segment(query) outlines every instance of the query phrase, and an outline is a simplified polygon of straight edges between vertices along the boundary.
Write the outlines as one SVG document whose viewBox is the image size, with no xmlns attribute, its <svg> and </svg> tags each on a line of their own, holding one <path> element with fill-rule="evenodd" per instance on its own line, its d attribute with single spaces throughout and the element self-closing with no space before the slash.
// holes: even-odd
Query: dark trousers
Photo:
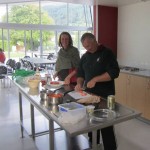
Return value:
<svg viewBox="0 0 150 150">
<path fill-rule="evenodd" d="M 102 138 L 104 147 L 104 150 L 116 150 L 117 148 L 115 136 L 113 126 L 111 126 L 101 129 Z M 100 142 L 100 130 L 97 130 L 97 144 L 101 143 Z M 88 134 L 89 138 L 89 142 L 92 142 L 92 132 L 89 132 Z"/>
</svg>

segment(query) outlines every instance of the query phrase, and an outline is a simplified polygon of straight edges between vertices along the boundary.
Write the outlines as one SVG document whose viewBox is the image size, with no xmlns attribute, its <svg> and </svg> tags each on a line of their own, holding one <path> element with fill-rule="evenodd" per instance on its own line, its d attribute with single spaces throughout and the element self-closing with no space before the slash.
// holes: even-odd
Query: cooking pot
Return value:
<svg viewBox="0 0 150 150">
<path fill-rule="evenodd" d="M 47 108 L 49 108 L 48 100 L 42 100 L 40 101 L 41 105 L 42 105 Z"/>
<path fill-rule="evenodd" d="M 46 96 L 48 96 L 48 103 L 51 105 L 57 105 L 63 103 L 63 94 L 59 93 L 50 93 Z"/>
<path fill-rule="evenodd" d="M 40 92 L 40 96 L 41 100 L 44 100 L 42 101 L 47 100 L 47 90 L 43 90 L 41 91 Z"/>
<path fill-rule="evenodd" d="M 51 110 L 53 113 L 57 113 L 59 110 L 59 109 L 58 105 L 50 105 Z"/>
</svg>

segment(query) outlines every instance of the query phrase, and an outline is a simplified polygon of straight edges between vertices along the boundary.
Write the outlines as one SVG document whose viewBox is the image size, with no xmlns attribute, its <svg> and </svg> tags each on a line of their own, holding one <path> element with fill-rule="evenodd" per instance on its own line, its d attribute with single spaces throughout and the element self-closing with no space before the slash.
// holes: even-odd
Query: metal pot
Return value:
<svg viewBox="0 0 150 150">
<path fill-rule="evenodd" d="M 40 96 L 41 100 L 47 100 L 47 90 L 44 90 L 40 91 Z"/>
<path fill-rule="evenodd" d="M 63 103 L 63 95 L 60 93 L 52 93 L 48 94 L 48 103 L 51 105 L 57 105 Z"/>
<path fill-rule="evenodd" d="M 47 109 L 49 107 L 48 100 L 42 100 L 40 101 L 41 105 L 45 106 Z"/>
<path fill-rule="evenodd" d="M 57 113 L 59 110 L 58 105 L 50 105 L 51 110 L 53 113 Z"/>
</svg>

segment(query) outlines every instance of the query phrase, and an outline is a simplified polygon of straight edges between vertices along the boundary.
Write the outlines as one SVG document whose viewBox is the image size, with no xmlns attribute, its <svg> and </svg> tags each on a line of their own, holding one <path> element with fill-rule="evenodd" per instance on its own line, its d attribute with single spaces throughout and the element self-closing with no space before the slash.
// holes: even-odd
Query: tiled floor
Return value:
<svg viewBox="0 0 150 150">
<path fill-rule="evenodd" d="M 48 135 L 38 136 L 40 137 L 35 138 L 35 141 L 25 133 L 25 137 L 21 139 L 21 135 L 19 121 L 18 92 L 15 86 L 11 85 L 11 88 L 3 88 L 3 86 L 0 82 L 0 150 L 47 150 L 49 149 L 48 145 L 48 141 L 49 139 Z M 116 135 L 118 144 L 118 150 L 149 150 L 150 144 L 150 125 L 147 124 L 141 121 L 136 119 L 132 119 L 132 120 L 121 123 L 115 126 Z M 66 141 L 66 135 L 64 131 L 57 131 L 59 132 L 55 132 L 55 141 L 57 141 L 56 148 L 56 150 L 67 150 Z M 71 140 L 73 140 L 72 144 L 74 145 L 72 149 L 68 149 L 71 150 L 79 150 L 86 149 L 88 148 L 88 144 L 87 140 L 84 136 L 80 136 L 77 138 Z M 35 112 L 36 114 L 36 131 L 38 131 L 49 128 L 48 127 L 47 120 L 46 120 L 41 116 L 39 112 Z M 30 116 L 29 104 L 28 102 L 24 100 L 23 106 L 24 114 L 26 128 L 29 132 L 30 130 Z M 79 143 L 80 147 L 79 147 L 74 143 Z"/>
</svg>

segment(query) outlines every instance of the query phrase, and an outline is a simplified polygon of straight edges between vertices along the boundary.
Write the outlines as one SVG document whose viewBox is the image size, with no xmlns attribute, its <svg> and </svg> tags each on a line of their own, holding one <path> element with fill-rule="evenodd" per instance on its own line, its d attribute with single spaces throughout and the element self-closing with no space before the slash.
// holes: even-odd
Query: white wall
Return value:
<svg viewBox="0 0 150 150">
<path fill-rule="evenodd" d="M 142 2 L 140 3 L 123 6 L 118 8 L 118 56 L 118 61 L 120 65 L 126 65 L 150 69 L 150 2 Z"/>
</svg>

